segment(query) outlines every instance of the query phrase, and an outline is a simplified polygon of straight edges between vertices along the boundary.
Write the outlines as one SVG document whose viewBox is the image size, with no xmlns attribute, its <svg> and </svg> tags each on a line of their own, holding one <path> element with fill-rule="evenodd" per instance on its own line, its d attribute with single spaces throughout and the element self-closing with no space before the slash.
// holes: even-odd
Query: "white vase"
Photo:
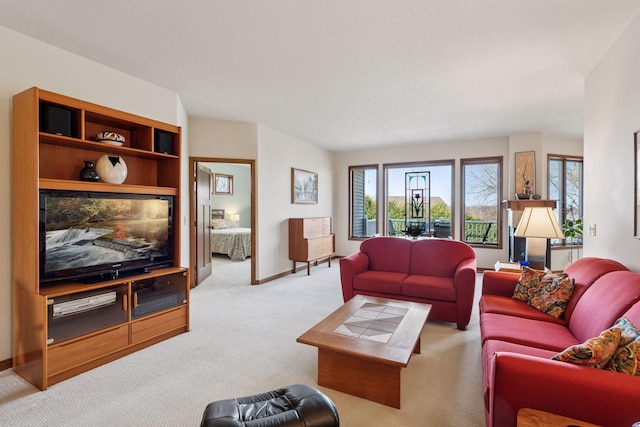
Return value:
<svg viewBox="0 0 640 427">
<path fill-rule="evenodd" d="M 126 179 L 128 172 L 126 164 L 123 158 L 119 156 L 103 155 L 98 160 L 96 164 L 96 170 L 102 181 L 113 184 L 122 184 Z"/>
</svg>

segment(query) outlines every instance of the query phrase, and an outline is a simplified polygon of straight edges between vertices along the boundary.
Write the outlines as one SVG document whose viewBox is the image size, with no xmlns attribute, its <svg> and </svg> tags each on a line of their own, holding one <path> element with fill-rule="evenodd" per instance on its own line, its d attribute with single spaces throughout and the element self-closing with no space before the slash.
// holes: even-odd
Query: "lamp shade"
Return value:
<svg viewBox="0 0 640 427">
<path fill-rule="evenodd" d="M 227 219 L 231 220 L 232 221 L 239 221 L 239 213 L 230 213 L 226 215 Z"/>
<path fill-rule="evenodd" d="M 534 208 L 525 208 L 522 216 L 514 235 L 517 237 L 561 239 L 565 237 L 563 232 L 558 223 L 552 208 L 550 207 L 536 207 Z"/>
</svg>

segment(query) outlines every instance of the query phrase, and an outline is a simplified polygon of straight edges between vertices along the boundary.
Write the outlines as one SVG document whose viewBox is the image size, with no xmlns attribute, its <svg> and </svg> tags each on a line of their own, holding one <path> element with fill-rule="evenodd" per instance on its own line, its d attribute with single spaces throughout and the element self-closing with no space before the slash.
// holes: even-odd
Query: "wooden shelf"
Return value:
<svg viewBox="0 0 640 427">
<path fill-rule="evenodd" d="M 81 191 L 102 192 L 111 192 L 137 194 L 167 195 L 172 196 L 177 196 L 178 189 L 174 187 L 160 187 L 136 185 L 118 184 L 111 184 L 100 182 L 73 181 L 54 179 L 40 179 L 40 189 L 55 190 Z"/>
<path fill-rule="evenodd" d="M 527 207 L 550 207 L 555 208 L 557 202 L 554 200 L 504 200 L 501 205 L 507 209 L 516 210 L 523 210 Z"/>
</svg>

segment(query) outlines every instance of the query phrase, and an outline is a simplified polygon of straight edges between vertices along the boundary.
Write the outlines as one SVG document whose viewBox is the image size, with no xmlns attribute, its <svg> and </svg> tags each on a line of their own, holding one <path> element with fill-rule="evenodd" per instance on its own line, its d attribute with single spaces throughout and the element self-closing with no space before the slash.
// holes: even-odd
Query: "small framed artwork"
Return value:
<svg viewBox="0 0 640 427">
<path fill-rule="evenodd" d="M 318 204 L 318 174 L 313 172 L 292 168 L 291 171 L 291 204 Z"/>
<path fill-rule="evenodd" d="M 525 196 L 526 195 L 531 196 L 535 191 L 535 151 L 529 151 L 525 152 L 519 152 L 515 153 L 515 184 L 516 194 Z"/>
<path fill-rule="evenodd" d="M 221 174 L 216 173 L 214 176 L 214 194 L 219 195 L 233 195 L 233 175 Z"/>
<path fill-rule="evenodd" d="M 634 235 L 636 239 L 640 239 L 640 131 L 636 131 L 634 137 L 635 141 L 634 142 L 634 198 Z"/>
</svg>

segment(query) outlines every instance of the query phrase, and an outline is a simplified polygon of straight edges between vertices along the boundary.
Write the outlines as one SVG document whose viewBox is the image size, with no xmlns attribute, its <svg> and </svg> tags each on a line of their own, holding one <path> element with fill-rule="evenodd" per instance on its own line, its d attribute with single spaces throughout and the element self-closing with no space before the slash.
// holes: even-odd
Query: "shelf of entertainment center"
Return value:
<svg viewBox="0 0 640 427">
<path fill-rule="evenodd" d="M 137 185 L 121 184 L 112 184 L 100 182 L 74 181 L 57 179 L 41 178 L 39 181 L 39 188 L 47 190 L 87 191 L 96 192 L 105 192 L 160 195 L 177 196 L 179 190 L 174 187 L 164 187 Z"/>
<path fill-rule="evenodd" d="M 79 149 L 96 151 L 111 154 L 152 159 L 179 159 L 179 155 L 161 153 L 144 149 L 130 147 L 125 144 L 121 146 L 112 145 L 100 142 L 54 134 L 43 132 L 39 132 L 40 144 L 46 144 Z"/>
<path fill-rule="evenodd" d="M 104 281 L 95 283 L 85 283 L 74 281 L 55 282 L 48 284 L 41 284 L 38 293 L 42 296 L 49 297 L 53 297 L 104 288 L 111 286 L 128 282 L 144 281 L 150 279 L 178 273 L 183 273 L 188 270 L 183 267 L 165 267 L 163 268 L 153 269 L 148 272 L 129 276 L 117 279 Z"/>
</svg>

